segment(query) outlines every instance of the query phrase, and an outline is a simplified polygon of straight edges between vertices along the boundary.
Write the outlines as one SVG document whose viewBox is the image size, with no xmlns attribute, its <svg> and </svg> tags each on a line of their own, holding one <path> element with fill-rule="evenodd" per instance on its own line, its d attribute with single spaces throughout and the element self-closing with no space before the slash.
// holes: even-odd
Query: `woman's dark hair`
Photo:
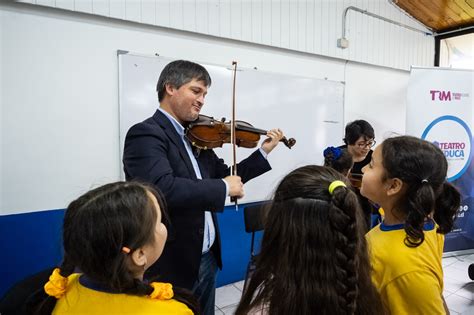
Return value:
<svg viewBox="0 0 474 315">
<path fill-rule="evenodd" d="M 133 250 L 154 242 L 155 228 L 157 220 L 157 214 L 153 203 L 148 194 L 153 194 L 156 198 L 162 213 L 163 221 L 167 221 L 165 201 L 161 194 L 151 186 L 134 182 L 116 182 L 99 187 L 86 193 L 71 203 L 66 210 L 63 226 L 63 234 L 64 256 L 60 271 L 61 276 L 68 277 L 77 268 L 92 280 L 111 292 L 124 293 L 140 296 L 149 294 L 154 290 L 150 285 L 134 277 L 127 264 L 127 255 L 121 250 L 125 246 Z M 44 301 L 40 302 L 36 314 L 51 314 L 56 302 L 56 298 L 47 296 L 43 289 L 31 300 L 33 305 L 42 296 Z M 182 301 L 192 309 L 198 303 Z"/>
<path fill-rule="evenodd" d="M 324 166 L 331 167 L 345 176 L 346 176 L 354 164 L 352 156 L 347 149 L 334 147 L 328 147 L 323 151 L 324 161 Z"/>
<path fill-rule="evenodd" d="M 384 314 L 379 295 L 371 282 L 369 261 L 364 233 L 363 219 L 357 197 L 350 188 L 337 187 L 331 196 L 327 188 L 334 180 L 347 181 L 343 175 L 332 169 L 321 166 L 306 166 L 294 170 L 284 178 L 277 188 L 265 220 L 265 227 L 261 250 L 256 262 L 256 269 L 243 296 L 235 314 L 246 314 L 250 311 L 260 308 L 268 308 L 268 314 L 276 315 L 283 314 Z"/>
<path fill-rule="evenodd" d="M 405 245 L 412 247 L 419 246 L 424 240 L 423 225 L 430 214 L 434 212 L 434 220 L 439 226 L 438 233 L 446 234 L 452 230 L 455 217 L 460 205 L 461 197 L 457 189 L 446 181 L 448 163 L 443 153 L 436 145 L 424 140 L 410 136 L 401 136 L 386 139 L 382 144 L 382 161 L 386 178 L 398 178 L 406 185 L 405 194 L 397 201 L 396 210 L 406 215 L 405 226 L 406 236 Z"/>
<path fill-rule="evenodd" d="M 368 141 L 375 138 L 374 128 L 365 120 L 355 120 L 355 121 L 348 123 L 345 128 L 345 136 L 343 140 L 346 145 L 354 145 L 357 140 L 361 137 L 364 137 L 365 140 Z"/>
<path fill-rule="evenodd" d="M 161 102 L 165 94 L 166 84 L 170 84 L 178 90 L 182 85 L 186 84 L 194 79 L 198 81 L 203 81 L 208 88 L 211 84 L 211 78 L 207 70 L 202 66 L 196 63 L 190 61 L 182 60 L 178 60 L 168 63 L 162 71 L 158 80 L 156 89 L 158 93 L 158 98 Z"/>
</svg>

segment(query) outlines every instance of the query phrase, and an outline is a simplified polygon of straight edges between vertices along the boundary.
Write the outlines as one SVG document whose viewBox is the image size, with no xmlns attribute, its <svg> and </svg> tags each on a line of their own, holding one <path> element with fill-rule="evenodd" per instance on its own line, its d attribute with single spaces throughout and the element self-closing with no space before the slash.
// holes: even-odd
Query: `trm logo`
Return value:
<svg viewBox="0 0 474 315">
<path fill-rule="evenodd" d="M 450 91 L 446 91 L 430 90 L 431 96 L 431 100 L 433 101 L 437 100 L 442 101 L 451 101 L 451 93 Z M 460 98 L 455 98 L 458 99 Z"/>
</svg>

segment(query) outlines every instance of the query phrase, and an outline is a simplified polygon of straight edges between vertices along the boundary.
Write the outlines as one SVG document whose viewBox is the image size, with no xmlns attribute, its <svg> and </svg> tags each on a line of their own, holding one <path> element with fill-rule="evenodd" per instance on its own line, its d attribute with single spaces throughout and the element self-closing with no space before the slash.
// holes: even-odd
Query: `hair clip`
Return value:
<svg viewBox="0 0 474 315">
<path fill-rule="evenodd" d="M 324 157 L 325 157 L 330 153 L 332 153 L 333 157 L 333 160 L 337 160 L 341 155 L 342 154 L 342 150 L 341 149 L 336 147 L 330 146 L 331 147 L 327 147 L 323 152 Z"/>
<path fill-rule="evenodd" d="M 55 268 L 49 278 L 49 280 L 44 286 L 44 290 L 49 296 L 53 296 L 57 299 L 61 298 L 65 293 L 67 288 L 68 281 L 68 277 L 64 277 L 60 274 L 60 270 L 59 268 Z"/>
<path fill-rule="evenodd" d="M 426 179 L 422 179 L 421 181 L 422 185 L 424 183 L 428 183 L 430 182 Z"/>
<path fill-rule="evenodd" d="M 150 293 L 149 297 L 153 299 L 163 300 L 167 300 L 171 299 L 174 295 L 173 288 L 172 290 L 172 285 L 169 283 L 153 282 L 149 285 L 154 288 L 153 289 L 152 293 Z"/>
<path fill-rule="evenodd" d="M 126 247 L 122 247 L 122 252 L 127 253 L 125 254 L 129 254 L 131 252 L 130 248 Z"/>
</svg>

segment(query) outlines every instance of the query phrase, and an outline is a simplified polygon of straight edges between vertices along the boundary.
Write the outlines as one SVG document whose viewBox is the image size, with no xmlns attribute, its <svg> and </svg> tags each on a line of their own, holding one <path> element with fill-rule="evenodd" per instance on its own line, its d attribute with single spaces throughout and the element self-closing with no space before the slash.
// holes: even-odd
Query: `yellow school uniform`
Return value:
<svg viewBox="0 0 474 315">
<path fill-rule="evenodd" d="M 425 225 L 425 241 L 417 247 L 409 247 L 404 244 L 406 234 L 403 228 L 403 224 L 389 226 L 380 224 L 368 232 L 366 236 L 368 243 L 371 262 L 373 270 L 372 279 L 377 289 L 381 295 L 382 301 L 391 314 L 428 314 L 432 315 L 445 314 L 442 297 L 443 287 L 443 273 L 441 261 L 444 243 L 444 236 L 436 232 L 436 225 L 431 221 Z"/>
<path fill-rule="evenodd" d="M 146 296 L 139 296 L 124 294 L 109 293 L 96 290 L 86 287 L 79 282 L 80 274 L 72 274 L 68 279 L 67 290 L 65 294 L 58 300 L 52 313 L 54 315 L 67 314 L 71 315 L 76 314 L 98 315 L 109 314 L 174 314 L 190 315 L 194 313 L 184 304 L 173 299 L 163 300 L 150 298 Z"/>
</svg>

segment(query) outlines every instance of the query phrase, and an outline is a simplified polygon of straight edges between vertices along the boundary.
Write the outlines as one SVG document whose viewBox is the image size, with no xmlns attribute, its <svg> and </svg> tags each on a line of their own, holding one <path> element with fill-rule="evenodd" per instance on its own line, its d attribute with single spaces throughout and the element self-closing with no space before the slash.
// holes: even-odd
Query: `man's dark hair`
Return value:
<svg viewBox="0 0 474 315">
<path fill-rule="evenodd" d="M 343 140 L 346 145 L 354 145 L 357 140 L 362 136 L 367 141 L 375 138 L 374 128 L 365 120 L 355 120 L 355 121 L 348 123 L 345 128 L 345 137 Z"/>
<path fill-rule="evenodd" d="M 208 88 L 211 84 L 211 78 L 207 70 L 202 66 L 196 63 L 184 60 L 178 60 L 168 63 L 161 73 L 158 81 L 156 89 L 158 93 L 158 98 L 161 102 L 165 94 L 166 84 L 170 84 L 178 89 L 183 85 L 189 82 L 194 79 L 198 81 L 203 81 Z"/>
</svg>

